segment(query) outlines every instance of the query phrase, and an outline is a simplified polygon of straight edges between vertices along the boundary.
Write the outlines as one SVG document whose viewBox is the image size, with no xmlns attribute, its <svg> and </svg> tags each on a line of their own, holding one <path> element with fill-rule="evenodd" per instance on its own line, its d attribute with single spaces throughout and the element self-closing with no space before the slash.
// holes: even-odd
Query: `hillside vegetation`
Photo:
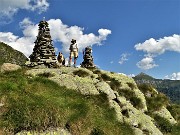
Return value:
<svg viewBox="0 0 180 135">
<path fill-rule="evenodd" d="M 0 42 L 0 65 L 2 65 L 4 63 L 11 63 L 19 65 L 24 65 L 25 61 L 26 63 L 27 58 L 24 54 L 16 50 L 4 43 Z"/>
<path fill-rule="evenodd" d="M 180 104 L 180 80 L 170 80 L 164 79 L 166 80 L 160 79 L 156 79 L 144 73 L 142 73 L 138 74 L 138 75 L 134 77 L 134 81 L 135 80 L 137 84 L 148 84 L 154 87 L 160 92 L 161 92 L 165 94 L 170 98 L 171 102 Z"/>
<path fill-rule="evenodd" d="M 0 73 L 0 104 L 1 102 L 0 111 L 0 123 L 1 131 L 12 134 L 15 134 L 24 130 L 27 131 L 42 132 L 46 130 L 55 129 L 60 127 L 65 129 L 69 132 L 74 135 L 104 135 L 102 134 L 111 135 L 124 135 L 133 134 L 133 130 L 131 129 L 129 125 L 118 122 L 115 117 L 115 112 L 108 104 L 107 95 L 103 94 L 95 95 L 83 95 L 71 89 L 61 86 L 47 78 L 51 74 L 40 74 L 39 77 L 30 77 L 25 74 L 25 70 L 15 71 L 17 72 Z"/>
<path fill-rule="evenodd" d="M 95 69 L 89 70 L 81 68 L 61 67 L 57 69 L 24 69 L 14 72 L 10 72 L 0 73 L 0 132 L 19 135 L 22 134 L 37 134 L 54 133 L 58 134 L 61 133 L 69 135 L 141 135 L 145 134 L 160 135 L 178 135 L 180 131 L 179 121 L 180 115 L 179 116 L 180 106 L 170 104 L 168 98 L 164 95 L 158 92 L 152 87 L 146 86 L 148 85 L 137 86 L 133 79 L 123 75 Z"/>
</svg>

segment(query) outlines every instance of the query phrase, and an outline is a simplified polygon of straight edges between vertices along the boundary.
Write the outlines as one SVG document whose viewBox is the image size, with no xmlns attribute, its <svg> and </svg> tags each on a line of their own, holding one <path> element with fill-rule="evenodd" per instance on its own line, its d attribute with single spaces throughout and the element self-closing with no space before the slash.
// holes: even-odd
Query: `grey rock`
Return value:
<svg viewBox="0 0 180 135">
<path fill-rule="evenodd" d="M 6 72 L 15 71 L 21 69 L 21 66 L 14 64 L 8 63 L 4 63 L 1 67 L 1 72 Z"/>
</svg>

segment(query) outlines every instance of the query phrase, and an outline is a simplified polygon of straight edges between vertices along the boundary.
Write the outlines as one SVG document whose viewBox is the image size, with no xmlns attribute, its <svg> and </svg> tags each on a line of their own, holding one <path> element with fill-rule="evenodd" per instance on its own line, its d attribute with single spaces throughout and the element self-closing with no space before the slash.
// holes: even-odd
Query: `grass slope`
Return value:
<svg viewBox="0 0 180 135">
<path fill-rule="evenodd" d="M 11 63 L 20 65 L 24 65 L 25 61 L 26 63 L 27 58 L 24 54 L 16 50 L 4 43 L 0 42 L 0 65 L 2 65 L 4 63 Z"/>
<path fill-rule="evenodd" d="M 85 96 L 78 93 L 72 90 L 60 86 L 54 82 L 42 77 L 32 77 L 30 78 L 24 75 L 24 71 L 20 71 L 5 73 L 0 73 L 0 102 L 5 104 L 0 107 L 0 127 L 2 127 L 0 131 L 5 131 L 14 134 L 23 130 L 32 131 L 42 131 L 46 130 L 50 128 L 56 128 L 61 127 L 66 128 L 74 135 L 124 135 L 133 134 L 132 129 L 128 125 L 119 123 L 115 119 L 115 111 L 109 107 L 108 102 L 106 95 L 101 94 L 96 96 Z"/>
</svg>

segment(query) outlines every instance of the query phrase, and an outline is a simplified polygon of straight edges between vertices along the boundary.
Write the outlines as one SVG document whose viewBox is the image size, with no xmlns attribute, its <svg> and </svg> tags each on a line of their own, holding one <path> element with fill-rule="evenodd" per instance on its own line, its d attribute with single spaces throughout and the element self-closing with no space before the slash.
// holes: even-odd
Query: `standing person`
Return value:
<svg viewBox="0 0 180 135">
<path fill-rule="evenodd" d="M 78 57 L 78 49 L 77 44 L 75 39 L 72 39 L 71 44 L 69 49 L 70 51 L 69 63 L 69 67 L 70 65 L 71 67 L 72 57 L 74 57 L 74 68 L 76 65 L 76 61 Z"/>
</svg>

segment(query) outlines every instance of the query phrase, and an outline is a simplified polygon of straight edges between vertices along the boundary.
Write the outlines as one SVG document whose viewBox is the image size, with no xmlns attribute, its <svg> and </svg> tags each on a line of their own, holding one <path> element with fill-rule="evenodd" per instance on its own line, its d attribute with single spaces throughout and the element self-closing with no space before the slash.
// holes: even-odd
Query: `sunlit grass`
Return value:
<svg viewBox="0 0 180 135">
<path fill-rule="evenodd" d="M 15 133 L 19 132 L 23 130 L 32 131 L 43 131 L 49 128 L 56 128 L 60 127 L 67 128 L 72 134 L 76 134 L 80 135 L 102 133 L 110 135 L 119 134 L 117 135 L 126 134 L 133 134 L 132 129 L 128 125 L 117 122 L 115 118 L 115 111 L 109 107 L 107 96 L 104 94 L 93 96 L 85 96 L 80 94 L 73 90 L 68 89 L 60 86 L 56 83 L 47 79 L 44 75 L 40 77 L 29 77 L 24 75 L 24 71 L 14 71 L 16 72 L 3 73 L 5 74 L 0 73 L 0 99 L 4 99 L 4 106 L 0 108 L 5 111 L 0 113 L 0 125 L 6 132 Z"/>
</svg>

